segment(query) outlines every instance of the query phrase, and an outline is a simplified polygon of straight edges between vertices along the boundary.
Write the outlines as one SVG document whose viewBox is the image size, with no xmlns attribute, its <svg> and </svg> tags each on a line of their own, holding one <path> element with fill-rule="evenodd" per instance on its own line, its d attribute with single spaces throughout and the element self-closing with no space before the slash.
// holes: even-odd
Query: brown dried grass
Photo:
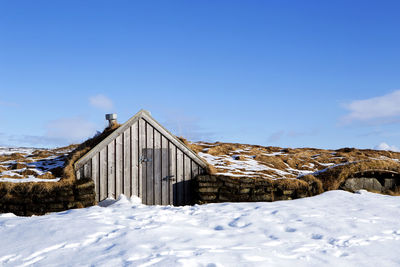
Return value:
<svg viewBox="0 0 400 267">
<path fill-rule="evenodd" d="M 276 185 L 281 184 L 293 188 L 304 186 L 303 182 L 309 184 L 316 184 L 317 192 L 321 193 L 326 190 L 338 189 L 345 179 L 354 173 L 371 169 L 385 169 L 400 172 L 400 164 L 390 159 L 400 159 L 400 153 L 387 151 L 382 151 L 366 149 L 346 148 L 335 150 L 308 148 L 298 148 L 294 149 L 288 148 L 254 146 L 245 144 L 225 143 L 216 142 L 216 143 L 189 144 L 194 151 L 204 151 L 204 147 L 209 149 L 206 153 L 216 156 L 225 156 L 239 155 L 239 160 L 243 159 L 243 155 L 250 156 L 254 156 L 259 163 L 280 170 L 285 170 L 289 167 L 300 170 L 326 170 L 315 175 L 310 175 L 302 176 L 297 179 L 277 179 Z M 228 172 L 227 170 L 213 166 L 209 166 L 208 169 L 211 174 Z M 260 171 L 260 177 L 265 174 L 277 176 L 275 172 L 268 171 Z M 329 168 L 324 164 L 328 163 L 335 164 L 348 163 L 348 164 Z M 279 151 L 285 153 L 273 156 L 264 155 Z M 230 170 L 231 173 L 241 174 L 240 170 Z M 239 153 L 233 151 L 246 148 L 246 150 Z M 392 191 L 386 193 L 395 195 L 400 193 Z M 293 175 L 285 175 L 285 178 L 289 178 Z M 314 166 L 310 167 L 311 162 Z"/>
<path fill-rule="evenodd" d="M 202 146 L 195 143 L 192 143 L 188 141 L 188 140 L 183 137 L 177 137 L 178 139 L 193 151 L 196 153 L 201 152 L 203 148 Z"/>
<path fill-rule="evenodd" d="M 23 163 L 18 162 L 16 163 L 11 165 L 10 168 L 12 170 L 27 168 L 27 165 Z"/>
<path fill-rule="evenodd" d="M 37 172 L 31 169 L 26 169 L 19 173 L 20 174 L 25 176 L 34 175 L 32 176 L 37 176 Z"/>
<path fill-rule="evenodd" d="M 29 156 L 29 157 L 37 159 L 44 159 L 54 155 L 54 152 L 52 152 L 48 150 L 36 150 L 30 155 Z"/>
<path fill-rule="evenodd" d="M 260 162 L 270 167 L 283 170 L 287 168 L 287 167 L 282 156 L 268 156 L 260 154 L 258 155 L 256 155 L 255 159 Z"/>
<path fill-rule="evenodd" d="M 4 174 L 6 175 L 1 175 L 0 178 L 7 178 L 18 179 L 22 179 L 27 178 L 26 176 L 12 175 Z"/>
<path fill-rule="evenodd" d="M 43 192 L 51 192 L 58 189 L 68 185 L 65 184 L 60 182 L 27 182 L 21 183 L 5 182 L 1 182 L 0 185 L 0 192 L 5 192 L 6 197 L 5 195 L 2 199 L 7 198 L 7 194 L 9 196 L 8 200 L 15 198 L 15 196 L 13 196 L 12 192 L 24 192 L 24 195 L 31 197 L 32 197 L 37 194 L 39 194 Z M 17 178 L 18 180 L 18 177 L 11 177 L 13 178 Z"/>
<path fill-rule="evenodd" d="M 0 155 L 0 162 L 15 160 L 24 159 L 26 154 L 20 153 L 11 153 L 13 154 L 5 155 Z"/>
<path fill-rule="evenodd" d="M 0 172 L 6 171 L 9 170 L 6 166 L 0 166 Z"/>
<path fill-rule="evenodd" d="M 298 179 L 305 181 L 309 185 L 315 184 L 317 189 L 317 192 L 315 193 L 319 194 L 324 192 L 323 185 L 321 181 L 312 175 L 306 175 L 301 177 Z"/>
<path fill-rule="evenodd" d="M 297 179 L 277 179 L 275 180 L 271 180 L 273 181 L 273 185 L 285 190 L 289 190 L 306 189 L 308 188 L 309 184 L 305 181 Z"/>
<path fill-rule="evenodd" d="M 73 144 L 63 147 L 56 148 L 51 151 L 58 153 L 63 153 L 65 151 L 72 151 L 76 149 L 79 145 L 80 144 Z"/>
<path fill-rule="evenodd" d="M 224 144 L 221 144 L 216 146 L 210 147 L 207 153 L 214 156 L 228 155 L 232 154 L 234 150 L 239 149 L 240 149 L 240 145 L 236 144 L 233 144 L 228 143 Z"/>
<path fill-rule="evenodd" d="M 47 172 L 41 175 L 36 176 L 41 179 L 54 179 L 56 178 L 51 172 Z"/>
<path fill-rule="evenodd" d="M 120 127 L 120 124 L 115 124 L 111 127 L 107 128 L 100 134 L 83 142 L 82 144 L 78 145 L 74 151 L 68 155 L 65 166 L 63 170 L 61 182 L 68 183 L 73 183 L 76 179 L 74 167 L 74 163 L 82 157 L 98 144 L 102 141 L 113 132 Z"/>
<path fill-rule="evenodd" d="M 207 168 L 206 172 L 210 174 L 214 174 L 218 173 L 218 171 L 213 165 L 209 164 L 207 164 Z"/>
</svg>

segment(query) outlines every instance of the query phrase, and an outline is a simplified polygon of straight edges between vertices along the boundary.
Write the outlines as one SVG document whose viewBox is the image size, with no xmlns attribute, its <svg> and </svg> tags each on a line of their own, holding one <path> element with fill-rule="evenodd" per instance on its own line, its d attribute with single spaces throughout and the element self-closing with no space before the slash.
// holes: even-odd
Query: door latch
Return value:
<svg viewBox="0 0 400 267">
<path fill-rule="evenodd" d="M 151 158 L 147 158 L 143 156 L 140 156 L 139 160 L 141 163 L 146 162 L 150 162 L 153 160 Z"/>
<path fill-rule="evenodd" d="M 162 180 L 167 181 L 175 181 L 176 180 L 174 176 L 175 175 L 167 175 L 169 176 L 165 176 Z"/>
</svg>

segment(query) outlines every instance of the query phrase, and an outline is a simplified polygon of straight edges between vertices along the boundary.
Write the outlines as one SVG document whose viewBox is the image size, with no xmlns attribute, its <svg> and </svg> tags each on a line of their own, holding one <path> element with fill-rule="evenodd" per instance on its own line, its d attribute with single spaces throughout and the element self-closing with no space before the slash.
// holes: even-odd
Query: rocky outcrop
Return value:
<svg viewBox="0 0 400 267">
<path fill-rule="evenodd" d="M 365 171 L 356 173 L 344 181 L 344 182 L 340 187 L 341 189 L 354 192 L 358 190 L 363 189 L 375 192 L 379 192 L 384 193 L 388 191 L 396 191 L 396 187 L 400 185 L 400 174 L 392 171 L 378 170 L 373 170 L 369 171 Z"/>
</svg>

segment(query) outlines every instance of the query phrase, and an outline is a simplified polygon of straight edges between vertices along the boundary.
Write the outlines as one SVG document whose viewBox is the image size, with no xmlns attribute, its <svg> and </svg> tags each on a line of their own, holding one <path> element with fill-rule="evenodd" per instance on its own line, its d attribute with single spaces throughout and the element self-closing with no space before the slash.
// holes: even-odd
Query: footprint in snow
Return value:
<svg viewBox="0 0 400 267">
<path fill-rule="evenodd" d="M 251 223 L 247 223 L 240 220 L 241 218 L 242 217 L 238 217 L 231 221 L 228 225 L 231 227 L 241 228 L 245 228 L 250 225 L 251 225 Z"/>
<path fill-rule="evenodd" d="M 311 238 L 315 240 L 319 240 L 323 238 L 323 235 L 319 234 L 312 234 L 312 237 Z"/>
<path fill-rule="evenodd" d="M 278 240 L 279 238 L 273 235 L 270 235 L 269 238 L 273 240 Z"/>
<path fill-rule="evenodd" d="M 217 226 L 213 229 L 219 231 L 224 230 L 224 227 L 220 225 Z"/>
<path fill-rule="evenodd" d="M 297 229 L 289 227 L 288 226 L 285 230 L 286 232 L 290 232 L 290 233 L 298 231 L 297 230 Z"/>
</svg>

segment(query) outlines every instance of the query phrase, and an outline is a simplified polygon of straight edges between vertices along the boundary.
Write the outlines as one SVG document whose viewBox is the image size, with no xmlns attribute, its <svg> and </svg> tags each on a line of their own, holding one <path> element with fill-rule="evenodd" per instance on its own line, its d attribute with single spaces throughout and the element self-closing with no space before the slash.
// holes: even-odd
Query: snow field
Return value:
<svg viewBox="0 0 400 267">
<path fill-rule="evenodd" d="M 11 214 L 0 214 L 0 266 L 198 266 L 366 266 L 394 266 L 400 264 L 400 198 L 370 193 L 363 191 L 358 195 L 342 191 L 331 191 L 314 197 L 288 201 L 248 203 L 223 203 L 180 207 L 164 206 L 146 206 L 138 203 L 137 199 L 128 200 L 123 197 L 116 201 L 109 200 L 101 203 L 104 207 L 98 206 L 35 217 L 17 217 Z"/>
</svg>

